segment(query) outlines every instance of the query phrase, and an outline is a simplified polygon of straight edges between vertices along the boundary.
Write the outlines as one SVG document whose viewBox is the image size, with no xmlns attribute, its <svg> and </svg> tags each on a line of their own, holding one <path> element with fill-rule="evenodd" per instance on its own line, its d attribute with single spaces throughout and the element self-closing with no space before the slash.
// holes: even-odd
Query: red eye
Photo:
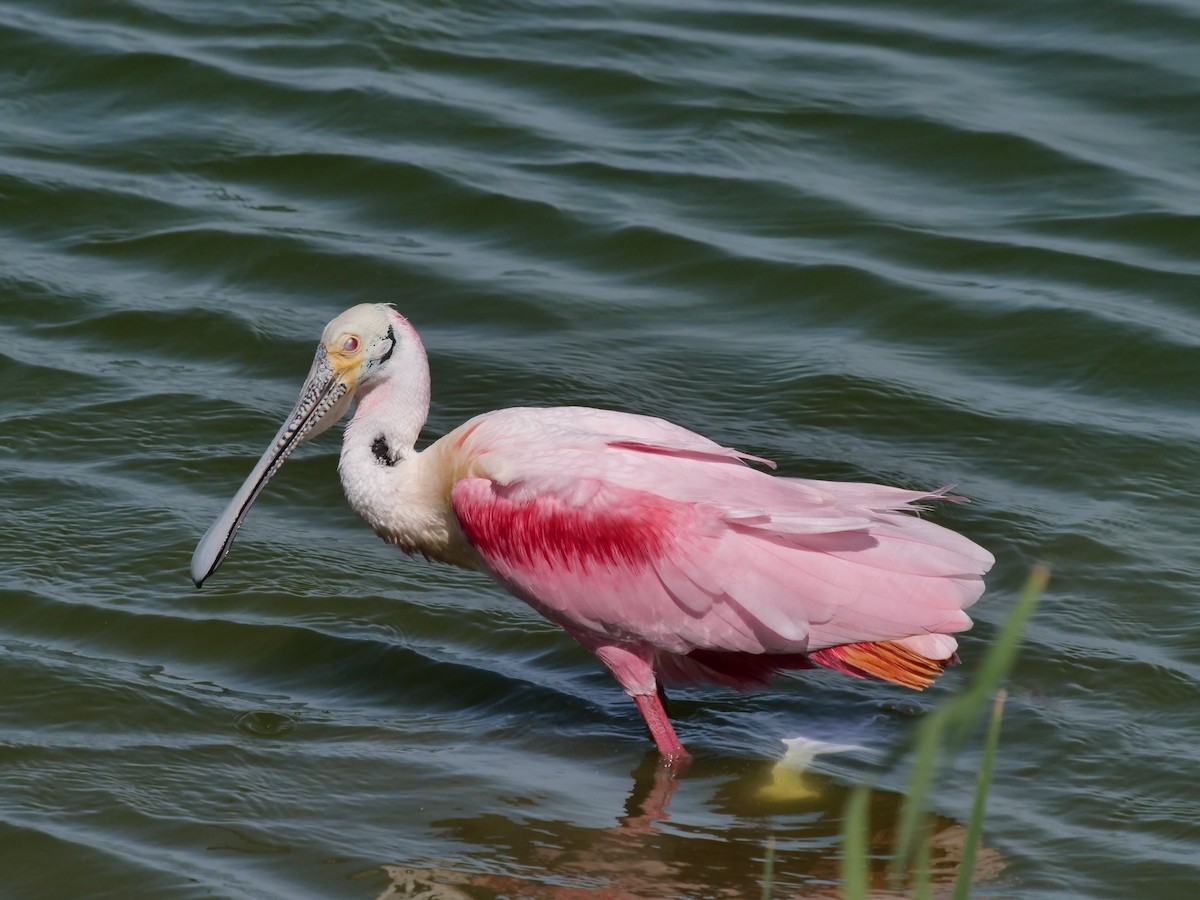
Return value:
<svg viewBox="0 0 1200 900">
<path fill-rule="evenodd" d="M 359 349 L 360 343 L 357 337 L 348 336 L 345 341 L 342 348 L 342 352 L 347 353 L 354 353 Z"/>
</svg>

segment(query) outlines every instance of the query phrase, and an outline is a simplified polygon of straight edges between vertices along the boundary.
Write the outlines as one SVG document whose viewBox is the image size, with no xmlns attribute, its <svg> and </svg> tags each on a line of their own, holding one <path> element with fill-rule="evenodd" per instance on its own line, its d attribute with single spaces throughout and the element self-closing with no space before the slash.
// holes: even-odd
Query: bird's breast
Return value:
<svg viewBox="0 0 1200 900">
<path fill-rule="evenodd" d="M 438 466 L 437 454 L 415 453 L 390 465 L 381 464 L 369 447 L 365 453 L 344 452 L 340 468 L 341 479 L 349 504 L 380 537 L 408 553 L 421 555 L 433 560 L 472 569 L 482 568 L 481 560 L 463 534 L 450 504 L 450 492 L 453 482 L 443 477 Z"/>
</svg>

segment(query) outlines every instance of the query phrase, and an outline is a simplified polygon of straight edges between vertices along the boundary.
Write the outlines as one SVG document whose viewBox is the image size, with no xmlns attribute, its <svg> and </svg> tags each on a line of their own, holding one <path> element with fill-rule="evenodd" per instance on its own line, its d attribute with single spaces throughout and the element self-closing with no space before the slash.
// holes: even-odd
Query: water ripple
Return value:
<svg viewBox="0 0 1200 900">
<path fill-rule="evenodd" d="M 864 760 L 829 758 L 810 806 L 765 808 L 758 798 L 781 738 L 804 732 L 881 751 L 912 728 L 900 698 L 879 687 L 820 674 L 748 698 L 704 689 L 672 694 L 680 728 L 698 761 L 672 795 L 669 821 L 646 812 L 664 798 L 634 709 L 582 649 L 475 575 L 412 564 L 372 536 L 344 506 L 332 438 L 300 452 L 253 514 L 219 582 L 194 592 L 184 570 L 193 545 L 291 407 L 323 322 L 352 302 L 395 301 L 428 342 L 435 392 L 429 439 L 488 407 L 575 402 L 656 413 L 780 462 L 782 473 L 935 487 L 952 481 L 974 502 L 935 514 L 995 550 L 999 561 L 962 656 L 929 705 L 961 685 L 1034 559 L 1050 560 L 1056 574 L 1014 681 L 989 830 L 988 870 L 1007 897 L 1187 897 L 1194 893 L 1190 792 L 1198 683 L 1194 497 L 1200 492 L 1197 281 L 1200 15 L 1187 2 L 1019 3 L 979 10 L 872 0 L 847 4 L 616 2 L 367 3 L 233 8 L 220 2 L 0 2 L 0 373 L 9 389 L 0 410 L 0 686 L 0 841 L 17 864 L 4 885 L 18 894 L 273 897 L 375 896 L 395 885 L 451 884 L 482 895 L 603 886 L 630 896 L 757 895 L 763 842 L 773 835 L 780 890 L 814 895 L 837 878 L 836 834 L 846 787 L 863 778 Z M 951 870 L 977 758 L 946 767 L 938 800 L 941 863 Z M 889 822 L 898 797 L 883 791 L 874 817 Z"/>
</svg>

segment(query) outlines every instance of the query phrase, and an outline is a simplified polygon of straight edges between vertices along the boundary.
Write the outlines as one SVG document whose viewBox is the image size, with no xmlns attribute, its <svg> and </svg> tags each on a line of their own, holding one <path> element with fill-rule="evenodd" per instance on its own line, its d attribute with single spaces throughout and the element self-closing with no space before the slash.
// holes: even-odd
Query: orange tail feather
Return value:
<svg viewBox="0 0 1200 900">
<path fill-rule="evenodd" d="M 815 663 L 859 677 L 874 677 L 916 690 L 922 690 L 929 686 L 945 668 L 949 660 L 935 660 L 924 657 L 899 644 L 889 641 L 854 643 L 827 648 L 810 653 L 809 658 Z"/>
</svg>

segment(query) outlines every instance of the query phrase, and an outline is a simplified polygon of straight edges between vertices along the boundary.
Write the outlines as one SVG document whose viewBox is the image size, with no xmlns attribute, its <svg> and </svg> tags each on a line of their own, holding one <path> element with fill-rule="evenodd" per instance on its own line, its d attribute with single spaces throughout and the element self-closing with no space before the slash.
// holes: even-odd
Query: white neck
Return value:
<svg viewBox="0 0 1200 900">
<path fill-rule="evenodd" d="M 414 446 L 429 412 L 430 380 L 426 356 L 420 342 L 408 323 L 396 314 L 394 326 L 398 338 L 393 355 L 357 393 L 357 411 L 345 428 L 339 471 L 350 506 L 383 538 L 405 550 L 460 565 L 474 566 L 473 558 L 452 520 L 447 493 L 448 482 L 439 473 L 439 453 L 418 453 Z"/>
<path fill-rule="evenodd" d="M 361 450 L 378 463 L 378 453 L 386 452 L 392 464 L 413 456 L 416 441 L 427 418 L 430 401 L 430 379 L 427 358 L 419 338 L 406 320 L 394 314 L 394 325 L 397 339 L 393 355 L 370 381 L 360 387 L 356 395 L 357 410 L 345 429 L 342 458 L 344 466 L 348 454 L 356 457 Z"/>
</svg>

